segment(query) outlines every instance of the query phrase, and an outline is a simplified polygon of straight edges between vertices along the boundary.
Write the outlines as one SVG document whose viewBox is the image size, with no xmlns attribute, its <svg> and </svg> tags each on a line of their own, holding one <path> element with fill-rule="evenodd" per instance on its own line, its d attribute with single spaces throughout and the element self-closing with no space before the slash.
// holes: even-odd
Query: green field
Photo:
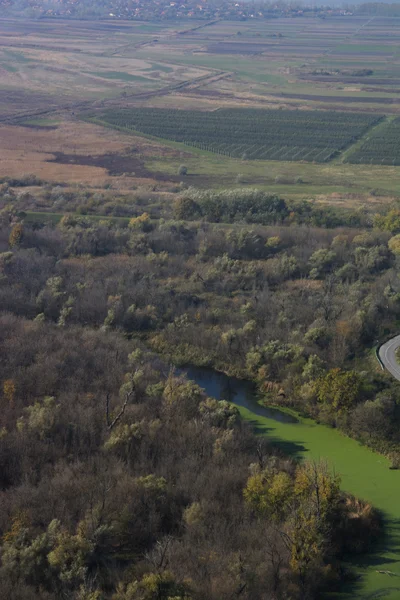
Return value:
<svg viewBox="0 0 400 600">
<path fill-rule="evenodd" d="M 358 146 L 356 151 L 349 154 L 347 161 L 351 163 L 364 163 L 388 165 L 400 165 L 400 118 L 387 120 L 382 126 L 378 127 L 366 137 L 365 141 Z"/>
<path fill-rule="evenodd" d="M 128 74 L 130 73 L 115 71 L 107 71 L 105 72 L 90 72 L 89 74 L 93 75 L 107 79 L 123 81 L 129 82 L 134 81 L 138 81 L 152 83 L 154 80 L 141 76 Z"/>
<path fill-rule="evenodd" d="M 144 70 L 148 71 L 146 70 L 160 71 L 165 73 L 169 73 L 173 72 L 173 68 L 163 64 L 157 63 L 152 63 L 150 67 Z"/>
<path fill-rule="evenodd" d="M 43 118 L 37 117 L 39 118 L 32 118 L 24 120 L 21 122 L 23 125 L 27 125 L 43 127 L 54 127 L 60 124 L 60 120 L 55 118 Z"/>
<path fill-rule="evenodd" d="M 381 119 L 381 116 L 348 113 L 332 112 L 242 109 L 223 109 L 215 111 L 192 111 L 153 109 L 144 109 L 108 110 L 98 117 L 106 124 L 194 146 L 206 151 L 229 156 L 235 158 L 316 162 L 321 163 L 327 162 L 356 141 Z"/>
</svg>

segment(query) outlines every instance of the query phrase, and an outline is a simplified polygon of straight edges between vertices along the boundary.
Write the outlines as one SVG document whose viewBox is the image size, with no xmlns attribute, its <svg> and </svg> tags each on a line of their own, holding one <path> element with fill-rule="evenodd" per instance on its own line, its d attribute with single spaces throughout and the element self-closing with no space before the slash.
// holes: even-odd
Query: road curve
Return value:
<svg viewBox="0 0 400 600">
<path fill-rule="evenodd" d="M 378 355 L 381 360 L 385 368 L 398 380 L 400 380 L 400 365 L 397 360 L 396 355 L 396 351 L 400 346 L 400 334 L 382 345 L 379 349 Z"/>
</svg>

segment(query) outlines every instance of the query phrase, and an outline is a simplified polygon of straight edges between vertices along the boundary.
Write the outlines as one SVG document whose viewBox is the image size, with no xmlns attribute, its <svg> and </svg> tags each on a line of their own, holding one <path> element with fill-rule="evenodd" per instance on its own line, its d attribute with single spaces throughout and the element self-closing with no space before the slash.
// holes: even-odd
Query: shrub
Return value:
<svg viewBox="0 0 400 600">
<path fill-rule="evenodd" d="M 179 166 L 178 173 L 179 176 L 186 176 L 188 172 L 187 166 L 182 164 L 182 165 Z"/>
</svg>

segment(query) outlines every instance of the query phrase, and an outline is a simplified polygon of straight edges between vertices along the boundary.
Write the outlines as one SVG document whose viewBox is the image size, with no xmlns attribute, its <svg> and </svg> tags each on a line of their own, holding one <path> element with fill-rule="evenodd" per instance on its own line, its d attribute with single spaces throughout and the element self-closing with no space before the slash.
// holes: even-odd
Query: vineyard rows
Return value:
<svg viewBox="0 0 400 600">
<path fill-rule="evenodd" d="M 381 126 L 371 133 L 356 151 L 352 152 L 347 158 L 347 162 L 355 164 L 400 165 L 400 117 L 393 120 L 388 120 Z"/>
<path fill-rule="evenodd" d="M 212 152 L 237 158 L 271 160 L 327 162 L 357 140 L 382 118 L 375 115 L 314 111 L 264 110 L 254 109 L 221 109 L 213 112 L 139 108 L 133 109 L 107 110 L 100 118 L 103 122 L 116 127 L 178 142 Z"/>
</svg>

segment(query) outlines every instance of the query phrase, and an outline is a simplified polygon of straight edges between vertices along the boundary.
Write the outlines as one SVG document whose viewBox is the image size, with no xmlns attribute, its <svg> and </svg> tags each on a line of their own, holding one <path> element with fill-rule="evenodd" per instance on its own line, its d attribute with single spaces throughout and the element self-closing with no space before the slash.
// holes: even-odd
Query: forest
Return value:
<svg viewBox="0 0 400 600">
<path fill-rule="evenodd" d="M 267 599 L 313 599 L 355 577 L 343 564 L 344 555 L 367 552 L 382 531 L 381 516 L 367 502 L 340 491 L 340 477 L 323 462 L 296 462 L 275 448 L 267 437 L 257 437 L 232 404 L 207 397 L 197 385 L 176 373 L 175 365 L 205 365 L 256 382 L 263 403 L 293 407 L 391 457 L 393 469 L 399 467 L 399 386 L 371 365 L 371 351 L 376 339 L 388 334 L 400 316 L 400 284 L 396 270 L 400 246 L 400 211 L 394 206 L 369 221 L 330 227 L 295 221 L 284 199 L 257 192 L 212 192 L 184 189 L 177 194 L 170 218 L 151 218 L 132 195 L 132 217 L 120 222 L 66 214 L 58 223 L 32 222 L 14 208 L 12 191 L 7 183 L 1 187 L 0 270 L 0 379 L 3 411 L 0 434 L 0 525 L 1 543 L 0 596 L 25 600 Z M 218 215 L 209 213 L 210 205 L 217 207 Z"/>
</svg>

